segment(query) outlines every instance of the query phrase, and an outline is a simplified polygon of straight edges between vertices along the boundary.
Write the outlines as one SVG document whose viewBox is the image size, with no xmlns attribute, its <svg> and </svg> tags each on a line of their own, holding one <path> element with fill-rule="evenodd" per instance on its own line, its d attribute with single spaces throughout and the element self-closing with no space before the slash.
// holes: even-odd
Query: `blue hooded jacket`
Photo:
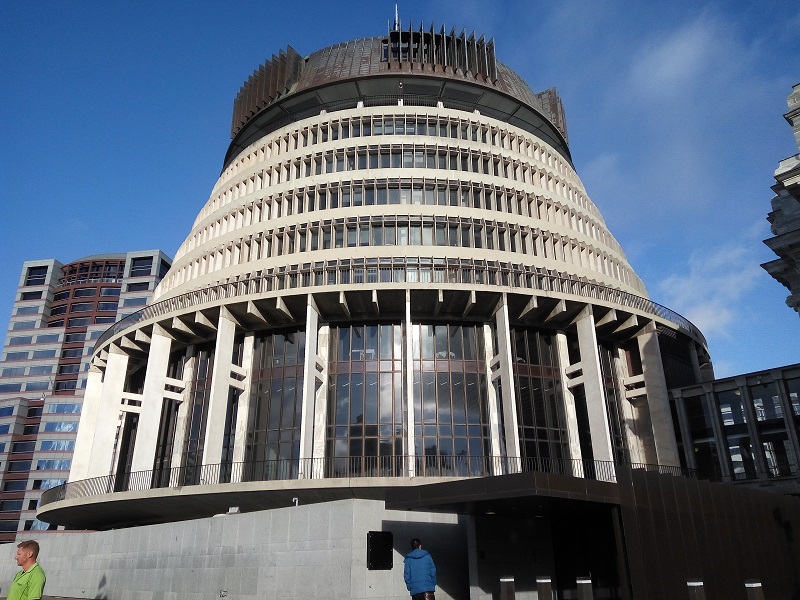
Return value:
<svg viewBox="0 0 800 600">
<path fill-rule="evenodd" d="M 418 548 L 410 552 L 404 559 L 404 578 L 408 591 L 413 595 L 429 591 L 435 591 L 436 583 L 436 569 L 431 555 L 424 549 Z"/>
</svg>

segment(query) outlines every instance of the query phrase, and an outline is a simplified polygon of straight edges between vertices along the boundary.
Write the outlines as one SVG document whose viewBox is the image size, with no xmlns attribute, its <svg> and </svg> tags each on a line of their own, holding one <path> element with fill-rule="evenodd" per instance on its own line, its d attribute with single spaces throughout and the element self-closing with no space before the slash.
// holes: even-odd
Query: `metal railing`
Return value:
<svg viewBox="0 0 800 600">
<path fill-rule="evenodd" d="M 127 491 L 145 491 L 153 489 L 249 482 L 380 477 L 388 478 L 411 477 L 440 477 L 473 478 L 502 475 L 523 472 L 540 472 L 601 481 L 616 482 L 616 464 L 608 461 L 544 458 L 521 458 L 490 456 L 436 456 L 334 457 L 310 459 L 291 459 L 187 466 L 114 474 L 65 483 L 47 490 L 41 496 L 40 507 L 53 502 Z M 630 463 L 622 466 L 670 475 L 697 477 L 697 471 L 679 467 L 637 463 Z"/>
<path fill-rule="evenodd" d="M 177 311 L 221 300 L 280 291 L 338 285 L 396 283 L 430 283 L 499 286 L 574 295 L 591 300 L 600 300 L 663 318 L 688 332 L 705 345 L 705 338 L 696 326 L 679 314 L 646 298 L 588 280 L 527 265 L 460 259 L 456 265 L 449 261 L 445 265 L 437 258 L 394 258 L 392 264 L 377 265 L 316 263 L 312 266 L 292 266 L 269 269 L 257 276 L 221 283 L 156 302 L 115 323 L 98 338 L 95 348 L 99 349 L 111 338 L 141 322 Z"/>
</svg>

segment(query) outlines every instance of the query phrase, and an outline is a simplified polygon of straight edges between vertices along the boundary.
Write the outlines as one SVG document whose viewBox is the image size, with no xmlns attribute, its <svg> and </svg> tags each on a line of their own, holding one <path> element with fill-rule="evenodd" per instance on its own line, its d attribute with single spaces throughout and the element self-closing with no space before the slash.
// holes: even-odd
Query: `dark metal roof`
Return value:
<svg viewBox="0 0 800 600">
<path fill-rule="evenodd" d="M 291 46 L 261 65 L 243 85 L 234 103 L 231 143 L 225 161 L 226 166 L 248 145 L 270 132 L 289 123 L 318 114 L 321 110 L 332 111 L 371 105 L 396 105 L 401 98 L 404 105 L 436 106 L 440 102 L 446 107 L 484 114 L 526 129 L 554 146 L 569 160 L 566 122 L 561 102 L 554 88 L 537 94 L 511 69 L 494 58 L 494 41 L 480 37 L 420 31 L 393 31 L 383 37 L 364 38 L 336 44 L 320 50 L 303 59 Z"/>
</svg>

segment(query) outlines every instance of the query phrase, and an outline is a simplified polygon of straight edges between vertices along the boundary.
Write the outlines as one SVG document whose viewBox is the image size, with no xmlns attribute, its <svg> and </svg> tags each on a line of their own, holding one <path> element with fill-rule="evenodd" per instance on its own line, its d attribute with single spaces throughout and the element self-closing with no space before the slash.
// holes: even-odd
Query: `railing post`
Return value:
<svg viewBox="0 0 800 600">
<path fill-rule="evenodd" d="M 577 596 L 578 600 L 593 600 L 594 596 L 593 597 L 592 581 L 591 577 L 579 577 L 576 579 L 577 589 Z"/>
<path fill-rule="evenodd" d="M 745 580 L 745 587 L 747 595 L 747 600 L 764 600 L 765 598 L 762 586 L 761 581 L 757 580 Z"/>
<path fill-rule="evenodd" d="M 537 577 L 536 581 L 537 587 L 537 592 L 538 600 L 553 600 L 552 581 L 550 577 Z"/>
<path fill-rule="evenodd" d="M 688 596 L 689 600 L 705 600 L 706 596 L 704 590 L 704 582 L 700 580 L 687 580 Z"/>
<path fill-rule="evenodd" d="M 506 577 L 500 577 L 500 600 L 515 600 L 515 591 L 514 576 L 508 576 Z"/>
</svg>

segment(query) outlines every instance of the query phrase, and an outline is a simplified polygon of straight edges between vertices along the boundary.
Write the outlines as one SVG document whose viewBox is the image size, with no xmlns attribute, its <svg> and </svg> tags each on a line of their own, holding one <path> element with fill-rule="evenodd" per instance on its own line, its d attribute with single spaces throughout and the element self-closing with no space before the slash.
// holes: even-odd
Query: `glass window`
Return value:
<svg viewBox="0 0 800 600">
<path fill-rule="evenodd" d="M 81 411 L 81 404 L 71 403 L 57 403 L 49 405 L 48 412 L 56 414 L 79 414 Z"/>
<path fill-rule="evenodd" d="M 41 451 L 73 451 L 75 442 L 74 440 L 43 440 L 41 443 Z"/>
<path fill-rule="evenodd" d="M 39 306 L 22 306 L 18 307 L 15 313 L 17 315 L 27 315 L 38 314 L 39 310 Z"/>
<path fill-rule="evenodd" d="M 38 366 L 33 366 L 29 368 L 29 375 L 43 375 L 52 373 L 52 365 L 36 365 Z"/>
<path fill-rule="evenodd" d="M 123 306 L 127 307 L 138 306 L 144 306 L 147 302 L 147 298 L 143 297 L 138 298 L 126 298 L 123 303 Z"/>
<path fill-rule="evenodd" d="M 6 406 L 0 407 L 0 417 L 10 416 L 14 414 L 14 406 L 12 405 L 8 405 Z"/>
<path fill-rule="evenodd" d="M 97 324 L 103 324 L 114 323 L 116 319 L 116 317 L 112 316 L 99 316 L 95 318 L 94 323 Z"/>
<path fill-rule="evenodd" d="M 23 479 L 24 480 L 14 480 L 6 481 L 3 487 L 3 491 L 7 492 L 24 491 L 27 489 L 27 480 Z"/>
<path fill-rule="evenodd" d="M 8 466 L 8 472 L 23 472 L 30 471 L 32 463 L 32 460 L 23 460 L 21 461 L 9 461 Z"/>
<path fill-rule="evenodd" d="M 50 350 L 37 350 L 33 352 L 33 359 L 40 359 L 55 358 L 57 351 L 54 349 Z"/>
<path fill-rule="evenodd" d="M 111 311 L 116 312 L 118 305 L 116 302 L 98 302 L 98 311 L 105 312 Z"/>
<path fill-rule="evenodd" d="M 50 385 L 48 381 L 37 381 L 35 382 L 30 382 L 26 383 L 25 390 L 28 391 L 44 391 L 49 389 Z"/>
<path fill-rule="evenodd" d="M 29 453 L 34 451 L 36 442 L 34 441 L 22 441 L 12 443 L 11 450 L 12 453 Z"/>
<path fill-rule="evenodd" d="M 10 352 L 6 354 L 5 361 L 27 360 L 29 356 L 29 352 Z"/>
<path fill-rule="evenodd" d="M 71 312 L 74 313 L 88 312 L 92 312 L 94 307 L 94 303 L 90 302 L 84 302 L 80 303 L 73 303 L 71 306 Z"/>
<path fill-rule="evenodd" d="M 45 285 L 48 270 L 48 266 L 38 266 L 36 267 L 29 267 L 27 273 L 25 284 L 26 286 Z"/>
<path fill-rule="evenodd" d="M 81 348 L 67 348 L 63 350 L 62 349 L 61 358 L 77 358 L 81 357 L 83 349 Z"/>
<path fill-rule="evenodd" d="M 22 330 L 29 330 L 34 329 L 36 325 L 36 321 L 18 321 L 13 323 L 11 329 L 15 331 Z"/>
<path fill-rule="evenodd" d="M 147 291 L 149 288 L 149 282 L 138 282 L 136 283 L 132 283 L 127 285 L 126 290 L 128 292 Z M 119 295 L 119 288 L 113 288 L 118 293 L 114 294 L 107 294 L 110 295 Z"/>
<path fill-rule="evenodd" d="M 66 291 L 61 291 L 54 294 L 53 301 L 56 302 L 64 300 L 69 298 L 70 296 L 70 291 L 68 290 L 64 290 Z"/>
<path fill-rule="evenodd" d="M 0 384 L 0 393 L 15 392 L 21 391 L 21 383 L 13 383 L 9 384 Z"/>
<path fill-rule="evenodd" d="M 55 387 L 55 391 L 66 391 L 75 390 L 77 386 L 77 380 L 66 380 L 64 381 L 60 381 L 56 382 Z"/>
<path fill-rule="evenodd" d="M 770 382 L 748 387 L 752 398 L 757 420 L 761 421 L 780 420 L 782 423 L 783 415 L 782 408 L 776 384 L 774 382 Z"/>
<path fill-rule="evenodd" d="M 72 328 L 75 327 L 83 327 L 88 326 L 91 322 L 91 317 L 76 317 L 68 319 L 68 327 Z"/>
<path fill-rule="evenodd" d="M 91 297 L 95 296 L 97 292 L 96 288 L 79 288 L 74 290 L 73 295 L 74 298 L 83 297 Z"/>
<path fill-rule="evenodd" d="M 4 377 L 10 377 L 23 376 L 25 373 L 25 367 L 16 367 L 14 368 L 4 368 L 0 374 Z"/>
<path fill-rule="evenodd" d="M 44 424 L 44 432 L 74 432 L 78 430 L 78 422 L 73 422 L 64 421 L 60 422 L 48 422 Z"/>
<path fill-rule="evenodd" d="M 71 459 L 42 459 L 37 461 L 36 470 L 69 470 L 71 465 Z"/>
<path fill-rule="evenodd" d="M 147 276 L 151 275 L 153 263 L 153 257 L 141 257 L 139 258 L 132 258 L 131 260 L 130 277 L 134 277 Z"/>
<path fill-rule="evenodd" d="M 0 512 L 14 512 L 22 510 L 23 500 L 4 500 L 0 502 Z"/>
<path fill-rule="evenodd" d="M 41 416 L 42 415 L 43 407 L 39 406 L 35 406 L 37 407 L 29 407 L 27 410 L 27 418 L 36 418 Z"/>
<path fill-rule="evenodd" d="M 60 334 L 47 334 L 45 335 L 39 335 L 36 339 L 36 343 L 55 343 L 59 341 Z"/>
<path fill-rule="evenodd" d="M 32 343 L 33 337 L 31 336 L 17 336 L 9 338 L 8 345 L 23 345 Z"/>
<path fill-rule="evenodd" d="M 39 291 L 35 292 L 22 292 L 19 300 L 26 301 L 35 300 L 39 300 L 43 297 L 43 292 Z"/>
<path fill-rule="evenodd" d="M 72 343 L 81 342 L 85 341 L 86 337 L 86 332 L 76 332 L 74 333 L 69 333 L 65 334 L 64 339 L 64 343 Z"/>
<path fill-rule="evenodd" d="M 74 364 L 63 364 L 58 367 L 58 374 L 72 374 L 80 372 L 80 366 L 79 362 Z"/>
<path fill-rule="evenodd" d="M 5 423 L 7 424 L 4 424 L 0 425 L 0 434 L 8 434 L 10 430 L 10 424 Z"/>
</svg>

